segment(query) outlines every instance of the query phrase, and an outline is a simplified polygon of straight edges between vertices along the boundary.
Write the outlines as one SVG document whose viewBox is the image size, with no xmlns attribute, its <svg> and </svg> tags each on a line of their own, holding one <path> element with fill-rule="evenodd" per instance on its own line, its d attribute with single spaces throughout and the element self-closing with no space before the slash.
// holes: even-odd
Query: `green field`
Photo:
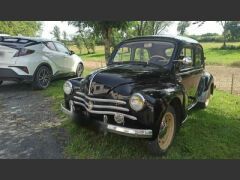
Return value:
<svg viewBox="0 0 240 180">
<path fill-rule="evenodd" d="M 206 64 L 209 65 L 225 65 L 236 66 L 240 67 L 240 48 L 232 50 L 221 50 L 220 47 L 221 47 L 223 43 L 212 42 L 210 43 L 201 43 L 203 46 L 206 58 Z M 79 54 L 79 50 L 75 47 L 71 47 L 74 51 L 81 56 L 83 60 L 90 61 L 100 61 L 104 62 L 104 47 L 102 46 L 96 46 L 96 53 L 94 54 L 87 54 L 87 50 L 83 49 L 82 54 Z M 228 46 L 232 45 L 236 46 L 240 46 L 240 42 L 230 43 L 231 42 L 227 43 Z"/>
<path fill-rule="evenodd" d="M 163 157 L 163 159 L 240 159 L 240 143 L 239 139 L 240 135 L 240 96 L 233 95 L 220 91 L 216 91 L 212 99 L 208 108 L 204 110 L 192 110 L 189 115 L 188 121 L 183 125 L 167 155 Z M 62 126 L 66 128 L 70 135 L 69 143 L 65 148 L 66 156 L 71 158 L 92 159 L 150 159 L 161 158 L 150 155 L 147 149 L 147 141 L 145 140 L 130 138 L 112 134 L 105 136 L 102 134 L 98 134 L 93 131 L 78 126 L 70 121 L 60 110 L 59 104 L 63 99 L 63 93 L 62 86 L 64 82 L 63 80 L 53 82 L 49 88 L 43 93 L 47 96 L 51 97 L 54 101 L 53 108 L 58 114 L 60 118 L 67 119 Z M 85 74 L 89 73 L 89 69 Z"/>
<path fill-rule="evenodd" d="M 205 54 L 206 58 L 206 64 L 211 65 L 227 65 L 236 66 L 240 67 L 240 47 L 239 49 L 229 50 L 223 50 L 219 48 L 222 46 L 222 43 L 201 43 L 204 49 Z M 227 43 L 228 46 L 234 45 L 235 46 L 240 46 L 240 42 L 236 42 L 238 43 Z"/>
</svg>

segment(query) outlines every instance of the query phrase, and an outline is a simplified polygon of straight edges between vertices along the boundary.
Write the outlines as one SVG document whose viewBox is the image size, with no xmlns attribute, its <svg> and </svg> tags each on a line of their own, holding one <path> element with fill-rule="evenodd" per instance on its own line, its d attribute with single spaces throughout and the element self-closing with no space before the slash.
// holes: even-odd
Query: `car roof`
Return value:
<svg viewBox="0 0 240 180">
<path fill-rule="evenodd" d="M 178 42 L 189 43 L 199 44 L 199 42 L 191 38 L 182 36 L 166 35 L 149 35 L 147 36 L 142 36 L 136 37 L 129 39 L 125 40 L 128 41 L 137 40 L 152 39 L 166 39 L 178 41 Z"/>
</svg>

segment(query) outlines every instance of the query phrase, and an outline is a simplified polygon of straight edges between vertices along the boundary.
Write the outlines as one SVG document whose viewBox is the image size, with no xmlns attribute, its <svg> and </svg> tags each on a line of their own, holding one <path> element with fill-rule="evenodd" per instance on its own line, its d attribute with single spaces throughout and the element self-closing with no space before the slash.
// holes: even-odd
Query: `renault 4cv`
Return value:
<svg viewBox="0 0 240 180">
<path fill-rule="evenodd" d="M 207 108 L 210 98 L 214 90 L 214 79 L 212 75 L 205 70 L 205 58 L 202 46 L 196 41 L 190 38 L 178 36 L 163 36 L 150 36 L 138 37 L 126 40 L 117 45 L 110 57 L 106 67 L 97 70 L 88 75 L 84 78 L 76 78 L 66 81 L 63 88 L 65 100 L 61 107 L 64 112 L 72 117 L 76 121 L 88 123 L 92 123 L 105 132 L 109 132 L 132 137 L 145 138 L 149 140 L 149 149 L 153 154 L 162 155 L 167 152 L 172 143 L 178 128 L 186 121 L 189 110 L 194 107 Z"/>
</svg>

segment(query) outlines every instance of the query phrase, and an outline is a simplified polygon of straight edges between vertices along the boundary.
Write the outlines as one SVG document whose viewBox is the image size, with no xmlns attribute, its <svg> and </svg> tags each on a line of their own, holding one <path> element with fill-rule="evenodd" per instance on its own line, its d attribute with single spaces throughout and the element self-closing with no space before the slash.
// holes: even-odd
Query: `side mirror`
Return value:
<svg viewBox="0 0 240 180">
<path fill-rule="evenodd" d="M 70 51 L 70 55 L 75 54 L 75 52 L 71 50 Z"/>
<path fill-rule="evenodd" d="M 191 65 L 192 63 L 192 58 L 190 57 L 184 57 L 182 61 L 183 64 L 186 65 Z"/>
</svg>

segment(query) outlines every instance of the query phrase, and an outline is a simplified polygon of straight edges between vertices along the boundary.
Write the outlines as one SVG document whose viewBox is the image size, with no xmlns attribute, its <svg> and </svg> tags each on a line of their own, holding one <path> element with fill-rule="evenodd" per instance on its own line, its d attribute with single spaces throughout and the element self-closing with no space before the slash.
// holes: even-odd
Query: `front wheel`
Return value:
<svg viewBox="0 0 240 180">
<path fill-rule="evenodd" d="M 81 77 L 84 70 L 84 67 L 82 63 L 80 63 L 77 68 L 77 69 L 76 73 L 77 77 Z"/>
<path fill-rule="evenodd" d="M 2 79 L 1 81 L 0 79 L 0 86 L 3 82 Z"/>
<path fill-rule="evenodd" d="M 165 114 L 164 115 L 160 125 L 159 132 L 157 138 L 149 143 L 149 151 L 155 155 L 160 155 L 160 156 L 165 154 L 171 145 L 175 136 L 176 132 L 176 127 L 177 129 L 176 123 L 177 125 L 176 117 L 176 113 L 174 108 L 170 105 L 169 106 Z"/>
<path fill-rule="evenodd" d="M 51 72 L 50 68 L 49 68 L 46 66 L 41 66 L 37 71 L 35 75 L 33 84 L 33 88 L 39 90 L 46 89 L 49 85 L 51 81 L 52 76 L 52 72 Z"/>
</svg>

